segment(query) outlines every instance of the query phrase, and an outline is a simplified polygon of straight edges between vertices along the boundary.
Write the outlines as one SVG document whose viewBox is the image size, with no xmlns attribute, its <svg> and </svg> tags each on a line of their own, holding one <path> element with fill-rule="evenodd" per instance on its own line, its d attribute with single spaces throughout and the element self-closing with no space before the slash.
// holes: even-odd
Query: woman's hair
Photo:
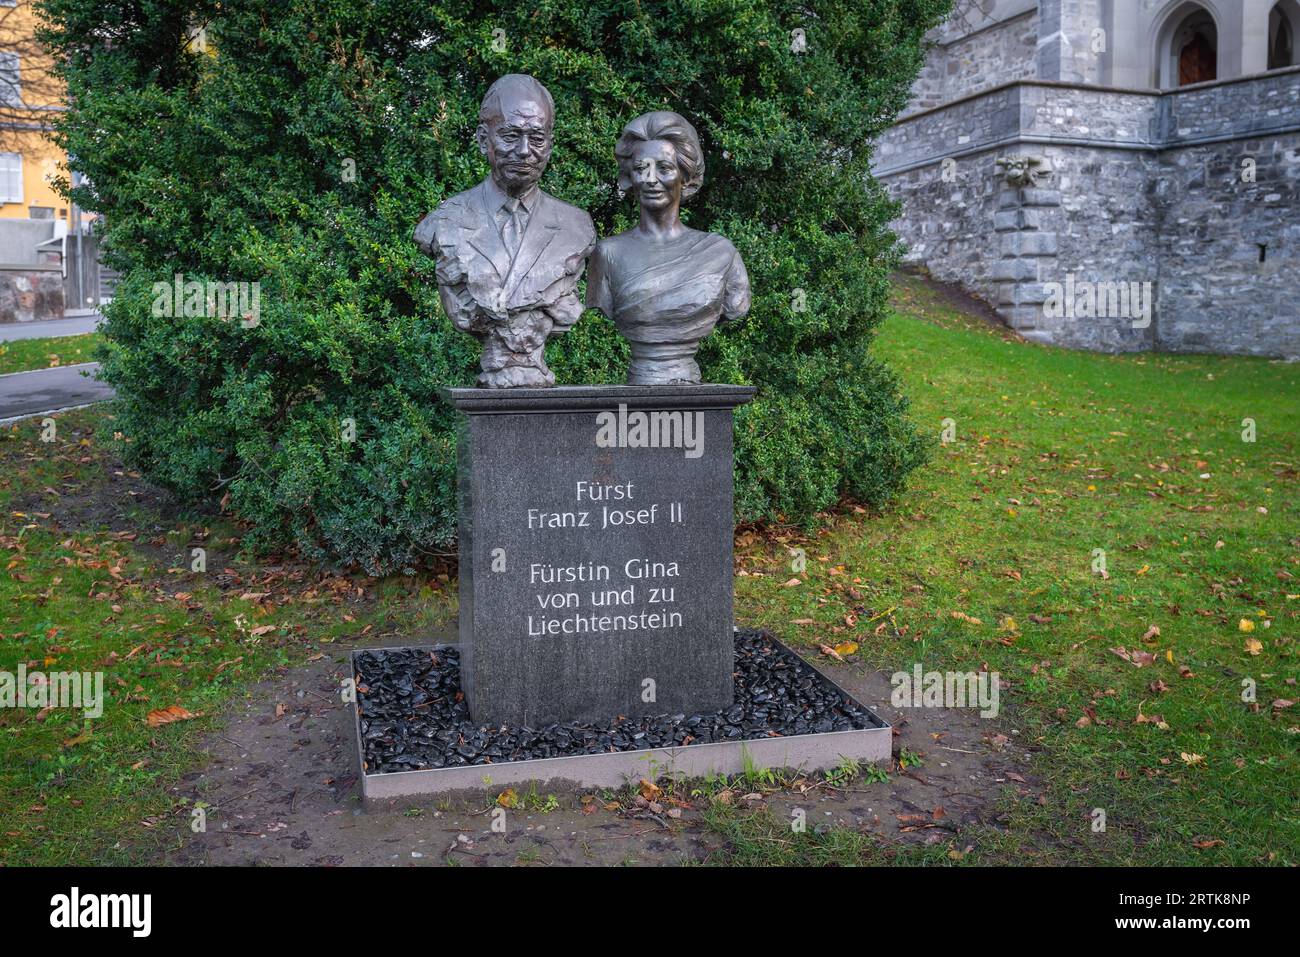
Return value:
<svg viewBox="0 0 1300 957">
<path fill-rule="evenodd" d="M 625 192 L 632 187 L 632 156 L 636 143 L 663 139 L 673 145 L 683 178 L 682 195 L 683 201 L 694 195 L 703 183 L 705 163 L 698 136 L 692 125 L 682 115 L 669 111 L 655 111 L 641 115 L 626 125 L 615 147 L 614 153 L 619 165 L 618 187 Z"/>
</svg>

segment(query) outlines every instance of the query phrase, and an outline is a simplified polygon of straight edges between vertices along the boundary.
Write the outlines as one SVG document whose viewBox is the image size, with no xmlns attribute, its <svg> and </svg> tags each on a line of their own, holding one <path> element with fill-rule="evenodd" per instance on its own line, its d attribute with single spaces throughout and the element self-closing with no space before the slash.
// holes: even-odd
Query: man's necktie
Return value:
<svg viewBox="0 0 1300 957">
<path fill-rule="evenodd" d="M 517 253 L 524 230 L 524 210 L 517 199 L 509 198 L 503 204 L 503 208 L 506 212 L 506 219 L 502 227 L 502 237 L 504 245 L 512 260 Z"/>
</svg>

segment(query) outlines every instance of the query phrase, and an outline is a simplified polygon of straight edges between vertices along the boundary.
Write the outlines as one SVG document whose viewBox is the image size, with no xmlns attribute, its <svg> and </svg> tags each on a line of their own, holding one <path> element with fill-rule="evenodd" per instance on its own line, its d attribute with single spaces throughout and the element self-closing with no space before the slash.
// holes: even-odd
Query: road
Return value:
<svg viewBox="0 0 1300 957">
<path fill-rule="evenodd" d="M 98 363 L 79 364 L 4 375 L 0 375 L 0 422 L 83 405 L 108 399 L 113 396 L 112 386 L 92 378 L 98 367 Z"/>
<path fill-rule="evenodd" d="M 93 332 L 102 317 L 97 313 L 72 316 L 63 319 L 34 322 L 10 323 L 0 323 L 0 342 L 37 338 L 73 336 Z"/>
</svg>

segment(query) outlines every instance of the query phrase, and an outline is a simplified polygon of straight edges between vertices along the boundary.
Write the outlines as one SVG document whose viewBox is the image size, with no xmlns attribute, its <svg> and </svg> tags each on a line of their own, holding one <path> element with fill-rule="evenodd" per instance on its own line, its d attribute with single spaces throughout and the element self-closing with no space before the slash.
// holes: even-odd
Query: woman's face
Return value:
<svg viewBox="0 0 1300 957">
<path fill-rule="evenodd" d="M 637 143 L 632 152 L 632 180 L 640 205 L 647 209 L 660 209 L 680 203 L 682 190 L 682 176 L 674 146 L 666 140 L 652 140 Z"/>
</svg>

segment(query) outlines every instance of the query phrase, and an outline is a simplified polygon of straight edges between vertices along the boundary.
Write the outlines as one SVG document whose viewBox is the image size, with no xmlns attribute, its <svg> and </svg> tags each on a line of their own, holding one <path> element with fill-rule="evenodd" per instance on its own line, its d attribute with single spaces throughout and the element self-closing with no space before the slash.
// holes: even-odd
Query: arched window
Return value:
<svg viewBox="0 0 1300 957">
<path fill-rule="evenodd" d="M 1215 80 L 1218 76 L 1218 31 L 1216 22 L 1210 12 L 1199 3 L 1187 2 L 1179 5 L 1171 12 L 1159 34 L 1158 43 L 1158 86 L 1166 89 Z"/>
<path fill-rule="evenodd" d="M 1178 57 L 1178 86 L 1215 80 L 1217 76 L 1217 49 L 1210 31 L 1197 30 L 1182 44 Z"/>
<path fill-rule="evenodd" d="M 1197 14 L 1188 18 L 1174 34 L 1174 52 L 1177 58 L 1177 85 L 1182 86 L 1217 79 L 1217 31 L 1214 23 L 1208 14 Z"/>
<path fill-rule="evenodd" d="M 1273 70 L 1295 65 L 1295 27 L 1292 21 L 1293 12 L 1289 12 L 1284 3 L 1278 2 L 1270 13 L 1268 35 L 1268 51 L 1267 70 Z"/>
</svg>

